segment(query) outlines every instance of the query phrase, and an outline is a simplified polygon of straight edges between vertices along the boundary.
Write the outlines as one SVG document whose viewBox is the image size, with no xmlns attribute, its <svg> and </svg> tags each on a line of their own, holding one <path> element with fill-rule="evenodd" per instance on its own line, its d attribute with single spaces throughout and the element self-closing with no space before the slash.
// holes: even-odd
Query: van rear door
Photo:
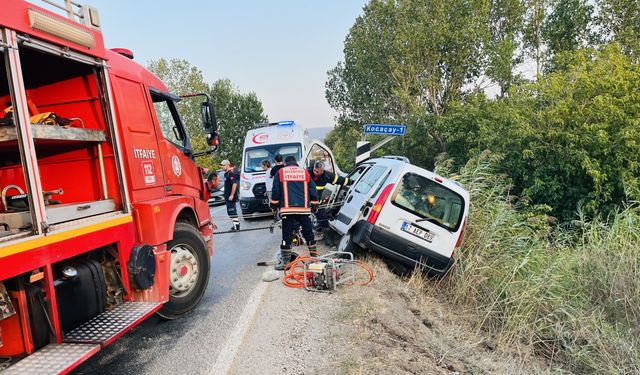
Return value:
<svg viewBox="0 0 640 375">
<path fill-rule="evenodd" d="M 413 165 L 408 165 L 399 179 L 393 193 L 382 209 L 376 224 L 390 231 L 395 234 L 447 257 L 451 257 L 459 235 L 462 230 L 464 217 L 468 209 L 467 204 L 468 198 L 462 188 L 456 189 L 451 182 L 437 176 Z"/>
<path fill-rule="evenodd" d="M 367 165 L 362 168 L 367 168 L 362 175 L 358 182 L 350 189 L 345 198 L 344 203 L 338 213 L 335 220 L 331 223 L 335 230 L 342 234 L 346 234 L 351 228 L 360 218 L 368 200 L 376 192 L 381 180 L 388 175 L 389 170 L 388 166 L 378 165 L 371 166 Z M 352 174 L 359 173 L 357 168 Z"/>
<path fill-rule="evenodd" d="M 304 165 L 308 168 L 313 168 L 315 161 L 323 161 L 325 165 L 325 170 L 336 174 L 337 175 L 343 175 L 335 161 L 335 158 L 329 147 L 319 141 L 313 141 L 310 145 L 307 155 L 305 155 L 305 159 Z"/>
</svg>

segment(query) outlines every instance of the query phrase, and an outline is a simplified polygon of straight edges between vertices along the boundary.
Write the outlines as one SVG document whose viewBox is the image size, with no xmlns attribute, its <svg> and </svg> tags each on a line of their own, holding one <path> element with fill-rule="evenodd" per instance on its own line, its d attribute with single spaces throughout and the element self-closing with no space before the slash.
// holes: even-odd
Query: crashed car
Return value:
<svg viewBox="0 0 640 375">
<path fill-rule="evenodd" d="M 461 245 L 469 209 L 469 193 L 458 183 L 411 164 L 406 157 L 391 157 L 370 159 L 358 165 L 348 176 L 353 182 L 349 189 L 336 193 L 335 202 L 345 202 L 333 212 L 329 225 L 341 238 L 338 244 L 338 250 L 352 252 L 358 248 L 363 248 L 375 252 L 407 269 L 413 268 L 417 266 L 433 274 L 441 275 L 447 272 L 454 262 L 454 250 Z"/>
<path fill-rule="evenodd" d="M 210 195 L 207 203 L 210 206 L 215 206 L 225 204 L 224 191 L 224 183 L 225 179 L 223 170 L 216 171 L 219 177 L 220 183 L 218 188 L 210 191 Z"/>
</svg>

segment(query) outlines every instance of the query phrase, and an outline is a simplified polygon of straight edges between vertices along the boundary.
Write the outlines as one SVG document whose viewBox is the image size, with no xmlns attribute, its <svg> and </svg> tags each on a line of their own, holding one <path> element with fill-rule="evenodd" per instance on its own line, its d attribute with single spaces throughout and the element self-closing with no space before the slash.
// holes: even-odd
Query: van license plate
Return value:
<svg viewBox="0 0 640 375">
<path fill-rule="evenodd" d="M 406 232 L 418 237 L 428 242 L 432 242 L 435 236 L 433 233 L 424 230 L 420 228 L 414 226 L 409 223 L 405 222 L 403 222 L 401 229 Z"/>
</svg>

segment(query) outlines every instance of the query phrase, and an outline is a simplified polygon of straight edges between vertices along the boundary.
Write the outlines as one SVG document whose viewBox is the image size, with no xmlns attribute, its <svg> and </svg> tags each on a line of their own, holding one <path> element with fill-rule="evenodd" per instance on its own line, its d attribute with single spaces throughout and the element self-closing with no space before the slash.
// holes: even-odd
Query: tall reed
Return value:
<svg viewBox="0 0 640 375">
<path fill-rule="evenodd" d="M 582 373 L 640 373 L 640 207 L 631 204 L 610 217 L 587 220 L 580 216 L 572 223 L 560 225 L 546 215 L 547 207 L 530 207 L 525 199 L 510 196 L 507 178 L 495 173 L 495 167 L 500 160 L 498 156 L 487 152 L 470 161 L 454 177 L 471 193 L 471 210 L 463 246 L 455 254 L 456 266 L 435 286 L 454 303 L 472 311 L 477 318 L 477 326 L 494 334 L 499 345 L 527 347 L 549 359 L 551 364 L 560 364 L 571 370 Z M 452 175 L 442 162 L 437 169 L 437 173 Z"/>
</svg>

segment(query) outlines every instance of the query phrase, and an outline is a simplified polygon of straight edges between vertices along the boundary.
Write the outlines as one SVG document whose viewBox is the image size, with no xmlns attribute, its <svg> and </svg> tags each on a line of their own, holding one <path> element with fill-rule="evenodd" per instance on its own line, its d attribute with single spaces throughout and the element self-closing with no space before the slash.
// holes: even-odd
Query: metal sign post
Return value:
<svg viewBox="0 0 640 375">
<path fill-rule="evenodd" d="M 402 124 L 366 124 L 363 128 L 363 141 L 357 142 L 356 159 L 356 164 L 368 159 L 371 157 L 371 153 L 388 143 L 396 137 L 406 135 L 406 125 Z M 367 134 L 388 135 L 381 141 L 372 147 L 369 141 L 365 140 Z"/>
</svg>

